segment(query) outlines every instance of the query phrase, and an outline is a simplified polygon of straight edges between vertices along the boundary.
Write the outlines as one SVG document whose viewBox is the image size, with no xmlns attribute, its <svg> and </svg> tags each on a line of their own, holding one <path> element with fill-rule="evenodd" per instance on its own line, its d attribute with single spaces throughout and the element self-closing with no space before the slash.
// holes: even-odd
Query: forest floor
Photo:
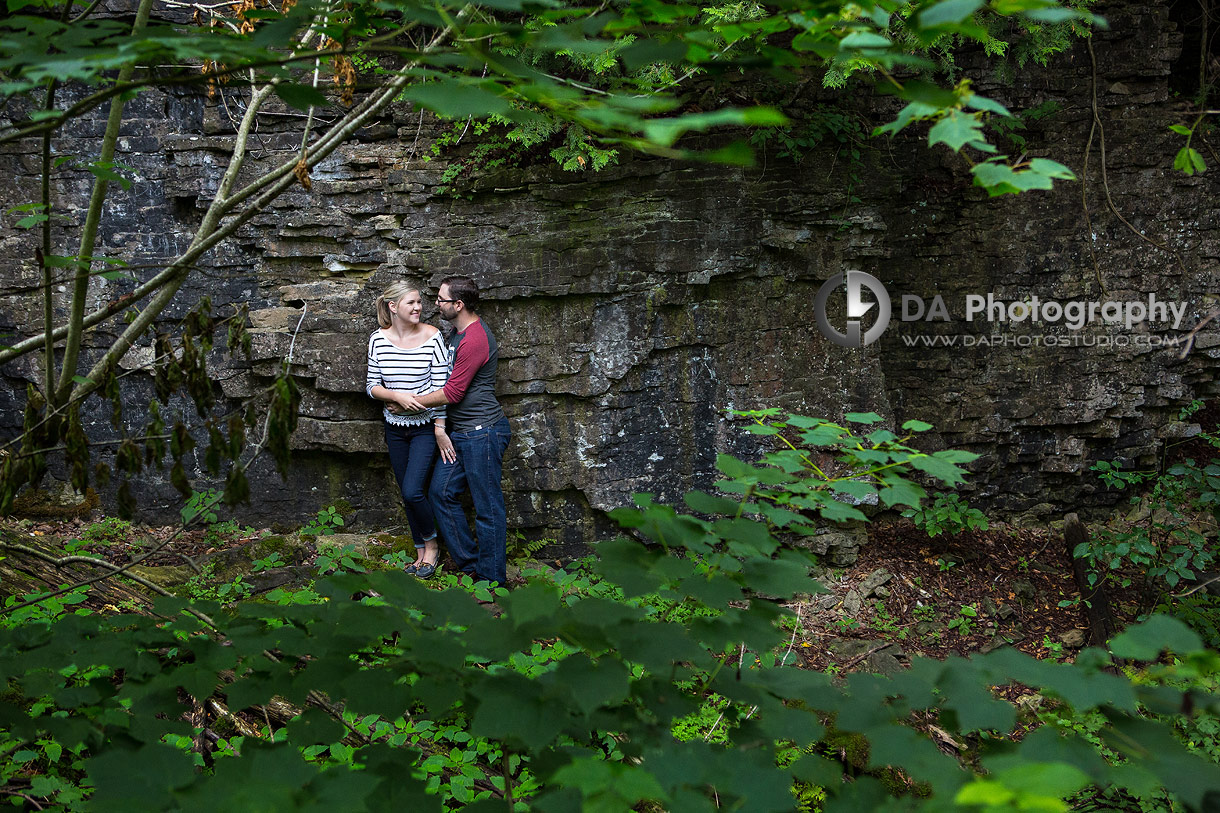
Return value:
<svg viewBox="0 0 1220 813">
<path fill-rule="evenodd" d="M 939 658 L 982 652 L 1009 645 L 1040 659 L 1070 660 L 1087 639 L 1084 613 L 1074 600 L 1078 594 L 1062 532 L 993 524 L 990 529 L 930 538 L 907 521 L 869 526 L 869 539 L 854 566 L 825 572 L 821 581 L 831 592 L 791 605 L 802 619 L 793 647 L 811 668 L 849 671 L 858 668 L 889 673 L 915 655 Z M 1133 609 L 1119 602 L 1114 609 L 1116 622 L 1124 625 Z"/>
<path fill-rule="evenodd" d="M 819 579 L 828 591 L 789 604 L 800 620 L 788 649 L 812 669 L 836 671 L 869 670 L 889 673 L 903 667 L 913 655 L 942 658 L 1011 645 L 1037 658 L 1070 660 L 1086 640 L 1083 612 L 1073 601 L 1077 594 L 1062 534 L 1047 528 L 1019 528 L 996 523 L 990 529 L 930 538 L 906 520 L 869 526 L 869 540 L 853 566 L 825 571 Z M 78 519 L 62 521 L 2 521 L 7 537 L 37 540 L 72 553 L 98 555 L 118 565 L 168 540 L 164 548 L 147 557 L 140 565 L 156 568 L 196 567 L 207 558 L 246 548 L 270 533 L 229 523 L 184 532 L 173 527 L 131 526 L 113 519 Z M 311 566 L 316 550 L 295 551 L 282 565 Z M 1134 610 L 1117 601 L 1115 619 L 1121 625 Z"/>
</svg>

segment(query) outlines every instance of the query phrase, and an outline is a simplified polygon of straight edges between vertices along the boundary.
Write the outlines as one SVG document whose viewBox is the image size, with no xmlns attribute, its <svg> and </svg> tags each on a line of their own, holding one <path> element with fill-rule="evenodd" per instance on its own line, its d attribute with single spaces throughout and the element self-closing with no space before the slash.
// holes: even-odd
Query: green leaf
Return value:
<svg viewBox="0 0 1220 813">
<path fill-rule="evenodd" d="M 963 111 L 953 110 L 932 127 L 928 136 L 929 147 L 942 142 L 956 152 L 968 144 L 972 146 L 987 145 L 981 122 L 975 114 L 968 114 Z"/>
<path fill-rule="evenodd" d="M 942 460 L 957 463 L 967 463 L 972 462 L 980 457 L 978 454 L 958 449 L 948 449 L 939 451 L 933 453 L 932 456 Z"/>
<path fill-rule="evenodd" d="M 440 115 L 456 118 L 476 117 L 483 118 L 495 114 L 503 115 L 511 111 L 512 107 L 508 99 L 501 95 L 499 86 L 494 83 L 465 83 L 446 77 L 411 86 L 402 96 Z"/>
<path fill-rule="evenodd" d="M 957 107 L 960 103 L 959 94 L 934 83 L 916 79 L 911 79 L 903 84 L 901 90 L 896 91 L 896 95 L 909 102 L 920 103 L 930 108 L 930 115 L 936 115 L 945 110 Z M 886 94 L 892 91 L 886 86 L 878 89 Z"/>
<path fill-rule="evenodd" d="M 818 506 L 818 511 L 823 518 L 833 522 L 867 521 L 867 517 L 860 511 L 854 507 L 841 502 L 830 500 Z"/>
<path fill-rule="evenodd" d="M 1188 155 L 1196 171 L 1200 173 L 1204 172 L 1206 168 L 1205 164 L 1200 153 L 1192 148 L 1188 151 Z"/>
<path fill-rule="evenodd" d="M 660 554 L 635 541 L 621 538 L 598 542 L 598 556 L 595 566 L 596 572 L 612 583 L 619 585 L 628 597 L 654 592 L 667 580 L 665 576 L 653 571 Z M 669 562 L 686 561 L 674 557 Z"/>
<path fill-rule="evenodd" d="M 789 526 L 792 523 L 803 523 L 807 518 L 803 515 L 769 503 L 760 503 L 758 507 L 759 512 L 770 522 L 776 526 L 782 528 Z"/>
<path fill-rule="evenodd" d="M 965 733 L 994 729 L 1002 734 L 1007 733 L 1015 723 L 1016 716 L 1013 706 L 1007 702 L 992 697 L 980 675 L 968 664 L 956 659 L 946 661 L 946 667 L 938 686 L 945 698 L 944 706 L 956 713 L 959 730 Z M 977 611 L 965 605 L 960 611 L 963 618 L 977 617 Z"/>
<path fill-rule="evenodd" d="M 554 585 L 539 583 L 532 583 L 516 589 L 501 599 L 514 626 L 519 627 L 537 619 L 547 617 L 559 611 L 561 606 L 558 590 Z"/>
<path fill-rule="evenodd" d="M 736 140 L 726 145 L 712 151 L 701 153 L 695 153 L 690 157 L 695 160 L 734 166 L 750 167 L 756 165 L 756 158 L 754 152 L 747 142 L 740 140 Z"/>
<path fill-rule="evenodd" d="M 1170 792 L 1179 797 L 1191 810 L 1210 810 L 1213 806 L 1203 801 L 1220 789 L 1220 768 L 1215 764 L 1187 751 L 1169 726 L 1159 721 L 1110 714 L 1110 726 L 1103 726 L 1098 733 L 1105 745 L 1130 758 L 1140 772 L 1149 772 Z"/>
<path fill-rule="evenodd" d="M 911 466 L 935 477 L 948 485 L 953 485 L 963 481 L 963 471 L 953 463 L 931 456 L 916 455 L 911 457 L 908 461 Z"/>
<path fill-rule="evenodd" d="M 548 781 L 558 786 L 578 789 L 585 798 L 596 798 L 602 803 L 596 807 L 585 806 L 581 809 L 591 811 L 616 811 L 629 810 L 641 801 L 648 800 L 667 802 L 668 797 L 651 773 L 642 767 L 588 757 L 581 757 L 562 767 Z"/>
<path fill-rule="evenodd" d="M 1034 189 L 1053 189 L 1052 178 L 1069 179 L 1076 178 L 1071 170 L 1059 163 L 1045 159 L 1033 159 L 1030 163 L 1030 168 L 1018 171 L 996 159 L 974 165 L 971 171 L 975 178 L 975 184 L 984 187 L 991 196 L 1006 194 L 1013 194 Z"/>
<path fill-rule="evenodd" d="M 344 726 L 328 714 L 317 708 L 311 708 L 288 723 L 288 738 L 295 744 L 301 746 L 319 744 L 328 744 L 341 740 L 345 734 Z"/>
<path fill-rule="evenodd" d="M 926 29 L 947 26 L 952 26 L 969 18 L 983 5 L 983 0 L 945 0 L 929 7 L 918 14 L 917 18 L 920 28 Z"/>
<path fill-rule="evenodd" d="M 630 71 L 634 71 L 656 63 L 676 64 L 685 57 L 688 47 L 685 43 L 677 39 L 660 40 L 654 39 L 643 39 L 635 42 L 619 51 L 618 55 L 622 61 L 625 68 Z"/>
<path fill-rule="evenodd" d="M 957 783 L 961 768 L 957 762 L 941 753 L 929 739 L 902 725 L 889 724 L 872 728 L 865 732 L 868 736 L 871 747 L 868 758 L 870 767 L 893 766 L 902 766 L 902 770 L 917 779 L 932 782 L 934 792 L 941 783 Z"/>
<path fill-rule="evenodd" d="M 954 801 L 959 805 L 975 805 L 999 808 L 1007 806 L 1009 802 L 1016 798 L 1017 794 L 1008 788 L 1001 782 L 976 778 L 974 781 L 962 787 L 955 796 Z"/>
<path fill-rule="evenodd" d="M 1203 644 L 1198 635 L 1180 620 L 1168 616 L 1154 615 L 1147 621 L 1130 627 L 1109 641 L 1109 648 L 1115 657 L 1139 660 L 1154 660 L 1166 649 L 1179 654 L 1185 654 L 1203 649 Z"/>
<path fill-rule="evenodd" d="M 557 0 L 480 0 L 479 5 L 511 12 L 520 12 L 528 6 L 536 8 L 556 8 L 562 6 Z"/>
<path fill-rule="evenodd" d="M 1029 166 L 1030 170 L 1051 178 L 1069 180 L 1075 180 L 1076 176 L 1070 169 L 1062 164 L 1052 160 L 1043 158 L 1034 158 L 1029 161 Z"/>
<path fill-rule="evenodd" d="M 560 704 L 550 701 L 537 692 L 526 677 L 510 672 L 500 672 L 491 679 L 483 680 L 474 690 L 479 702 L 470 724 L 471 732 L 480 736 L 503 739 L 513 743 L 520 743 L 531 749 L 541 749 L 561 733 L 568 713 Z"/>
<path fill-rule="evenodd" d="M 194 771 L 189 755 L 165 745 L 151 744 L 134 751 L 117 748 L 111 748 L 88 760 L 85 765 L 89 778 L 96 791 L 90 800 L 91 808 L 101 810 L 168 809 L 176 807 L 171 796 L 172 790 L 189 784 L 194 778 Z M 139 766 L 139 770 L 133 770 L 133 766 Z"/>
<path fill-rule="evenodd" d="M 1071 21 L 1083 17 L 1082 13 L 1072 9 L 1059 7 L 1060 8 L 1047 8 L 1030 11 L 1025 14 L 1026 17 L 1037 22 L 1045 23 L 1054 25 Z"/>
<path fill-rule="evenodd" d="M 34 212 L 43 211 L 48 208 L 44 204 L 36 202 L 28 202 L 5 210 L 5 214 L 10 214 L 24 212 Z"/>
<path fill-rule="evenodd" d="M 741 546 L 741 553 L 748 551 L 756 555 L 770 555 L 779 544 L 771 535 L 766 525 L 753 519 L 733 517 L 717 520 L 712 526 L 715 532 L 731 545 Z"/>
<path fill-rule="evenodd" d="M 1191 136 L 1193 132 L 1189 127 L 1177 124 L 1168 126 L 1170 130 L 1176 133 L 1187 136 Z"/>
<path fill-rule="evenodd" d="M 860 413 L 853 412 L 845 414 L 845 420 L 853 423 L 870 424 L 879 422 L 883 420 L 881 416 L 874 412 Z"/>
<path fill-rule="evenodd" d="M 282 83 L 275 86 L 274 90 L 276 95 L 289 106 L 302 111 L 307 111 L 312 107 L 321 107 L 328 106 L 329 102 L 324 94 L 317 89 L 309 85 L 290 83 Z"/>
<path fill-rule="evenodd" d="M 704 514 L 715 515 L 735 515 L 741 507 L 740 502 L 723 497 L 711 495 L 701 491 L 690 491 L 684 497 L 685 504 L 693 510 Z"/>
<path fill-rule="evenodd" d="M 842 39 L 839 44 L 839 51 L 887 49 L 892 46 L 892 42 L 883 36 L 869 31 L 855 31 Z"/>
<path fill-rule="evenodd" d="M 877 429 L 867 435 L 866 439 L 875 446 L 880 446 L 887 443 L 898 440 L 898 438 L 894 433 L 887 429 Z"/>
<path fill-rule="evenodd" d="M 901 504 L 910 506 L 914 508 L 918 508 L 921 500 L 926 496 L 926 491 L 919 485 L 909 481 L 901 480 L 887 481 L 887 485 L 879 491 L 879 499 L 888 507 Z"/>
<path fill-rule="evenodd" d="M 662 146 L 671 146 L 685 133 L 691 131 L 704 131 L 713 127 L 729 125 L 746 126 L 783 126 L 788 124 L 788 119 L 776 109 L 764 105 L 745 109 L 727 108 L 711 112 L 690 114 L 668 118 L 649 119 L 642 123 L 642 132 L 647 139 Z"/>
<path fill-rule="evenodd" d="M 911 419 L 902 424 L 902 429 L 917 432 L 922 432 L 927 431 L 933 428 L 932 424 L 927 423 L 916 419 Z"/>
<path fill-rule="evenodd" d="M 631 694 L 631 675 L 626 666 L 612 657 L 603 657 L 594 662 L 587 654 L 581 653 L 564 659 L 553 672 L 554 686 L 571 695 L 577 706 L 586 714 L 591 714 L 600 707 L 623 701 Z"/>
<path fill-rule="evenodd" d="M 1188 147 L 1183 147 L 1177 153 L 1173 164 L 1173 168 L 1180 171 L 1189 176 L 1196 174 L 1194 173 L 1204 171 L 1206 167 L 1201 155 L 1195 149 Z"/>
<path fill-rule="evenodd" d="M 836 493 L 844 494 L 858 501 L 862 501 L 871 498 L 877 494 L 877 489 L 870 483 L 857 480 L 841 480 L 833 483 L 832 487 Z"/>
<path fill-rule="evenodd" d="M 1003 105 L 997 101 L 977 94 L 971 94 L 966 100 L 966 106 L 980 111 L 996 113 L 996 114 L 1007 117 L 1013 117 L 1013 114 Z"/>
<path fill-rule="evenodd" d="M 911 123 L 929 118 L 940 112 L 940 106 L 918 101 L 912 101 L 901 110 L 895 120 L 872 130 L 873 137 L 883 134 L 894 135 Z"/>
<path fill-rule="evenodd" d="M 132 185 L 131 181 L 114 171 L 115 167 L 120 165 L 114 163 L 100 162 L 95 162 L 90 164 L 86 167 L 90 173 L 100 180 L 117 183 L 125 190 L 129 189 Z"/>
<path fill-rule="evenodd" d="M 820 585 L 809 575 L 810 564 L 806 561 L 781 559 L 776 560 L 750 559 L 743 564 L 742 572 L 746 579 L 746 583 L 752 590 L 782 599 L 787 599 L 798 593 L 808 593 L 819 592 Z"/>
</svg>

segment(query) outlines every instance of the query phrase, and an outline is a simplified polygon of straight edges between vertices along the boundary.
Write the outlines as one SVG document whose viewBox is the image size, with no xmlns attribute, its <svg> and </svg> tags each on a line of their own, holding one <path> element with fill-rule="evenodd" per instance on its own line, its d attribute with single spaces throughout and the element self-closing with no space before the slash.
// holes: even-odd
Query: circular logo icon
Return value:
<svg viewBox="0 0 1220 813">
<path fill-rule="evenodd" d="M 820 287 L 815 299 L 815 316 L 820 331 L 832 342 L 842 347 L 860 348 L 877 340 L 888 326 L 891 314 L 891 304 L 887 291 L 879 280 L 866 272 L 850 270 L 833 276 Z M 845 284 L 847 288 L 847 321 L 844 333 L 837 330 L 829 321 L 826 308 L 829 295 Z M 860 319 L 875 305 L 879 306 L 873 326 L 862 332 Z M 861 288 L 867 288 L 876 301 L 866 302 L 861 297 Z"/>
</svg>

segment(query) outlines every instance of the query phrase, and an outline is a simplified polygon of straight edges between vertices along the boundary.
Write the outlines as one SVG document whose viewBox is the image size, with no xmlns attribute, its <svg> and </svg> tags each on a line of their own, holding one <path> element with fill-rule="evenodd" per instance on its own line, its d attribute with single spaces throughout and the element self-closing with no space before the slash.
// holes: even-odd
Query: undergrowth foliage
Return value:
<svg viewBox="0 0 1220 813">
<path fill-rule="evenodd" d="M 498 595 L 502 614 L 492 615 L 471 596 L 487 591 L 449 576 L 441 590 L 397 572 L 338 572 L 298 592 L 277 590 L 264 601 L 213 602 L 160 598 L 153 614 L 95 615 L 60 612 L 0 617 L 0 671 L 10 676 L 0 701 L 5 789 L 20 787 L 49 806 L 73 810 L 86 795 L 93 810 L 218 809 L 330 810 L 749 811 L 920 809 L 1067 809 L 1063 800 L 1096 786 L 1138 797 L 1160 791 L 1197 810 L 1218 799 L 1220 768 L 1182 742 L 1173 725 L 1186 711 L 1214 720 L 1217 698 L 1198 689 L 1220 670 L 1220 658 L 1179 622 L 1157 617 L 1110 642 L 1114 657 L 1154 661 L 1166 647 L 1180 658 L 1151 672 L 1115 673 L 1109 653 L 1086 649 L 1073 664 L 1041 662 L 1007 649 L 968 660 L 919 660 L 895 678 L 856 673 L 839 680 L 797 666 L 794 615 L 780 600 L 822 589 L 810 576 L 811 556 L 785 543 L 825 522 L 864 516 L 850 501 L 917 507 L 925 492 L 916 477 L 951 486 L 973 456 L 959 451 L 920 452 L 914 442 L 928 424 L 907 422 L 900 437 L 871 413 L 849 415 L 845 425 L 769 411 L 741 414 L 777 445 L 758 465 L 721 455 L 718 491 L 687 494 L 691 515 L 639 494 L 635 506 L 613 513 L 628 534 L 599 544 L 591 569 L 532 576 L 524 587 Z M 1041 691 L 1067 721 L 1086 715 L 1105 722 L 1087 727 L 1045 725 L 1015 742 L 1018 712 L 991 689 L 1015 681 Z M 962 745 L 953 756 L 936 747 L 928 731 L 939 731 Z M 268 709 L 288 706 L 290 721 L 273 725 Z M 263 727 L 233 721 L 241 710 Z M 352 596 L 370 589 L 381 595 L 357 601 Z"/>
<path fill-rule="evenodd" d="M 1142 594 L 1141 609 L 1146 610 L 1171 597 L 1173 590 L 1204 575 L 1216 558 L 1214 532 L 1209 533 L 1203 518 L 1210 516 L 1213 523 L 1220 520 L 1220 457 L 1213 456 L 1201 464 L 1189 458 L 1169 466 L 1163 471 L 1126 471 L 1112 461 L 1099 461 L 1090 468 L 1109 489 L 1134 491 L 1128 502 L 1135 510 L 1132 520 L 1120 529 L 1106 528 L 1095 538 L 1076 546 L 1073 555 L 1088 562 L 1093 568 L 1088 577 L 1092 584 L 1102 580 L 1124 588 L 1137 582 Z M 1196 438 L 1214 450 L 1220 450 L 1220 435 L 1202 430 Z M 1215 624 L 1208 619 L 1205 634 L 1215 637 Z"/>
</svg>

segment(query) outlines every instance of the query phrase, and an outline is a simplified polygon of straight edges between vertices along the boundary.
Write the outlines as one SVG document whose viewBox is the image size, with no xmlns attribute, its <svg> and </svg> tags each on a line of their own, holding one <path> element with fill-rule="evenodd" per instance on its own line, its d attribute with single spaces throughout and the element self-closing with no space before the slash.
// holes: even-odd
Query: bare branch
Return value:
<svg viewBox="0 0 1220 813">
<path fill-rule="evenodd" d="M 294 157 L 227 198 L 219 194 L 213 201 L 190 247 L 161 272 L 135 289 L 127 300 L 112 303 L 84 317 L 82 324 L 84 328 L 92 327 L 155 292 L 172 285 L 175 292 L 198 258 L 262 211 L 295 181 L 293 170 L 299 159 Z M 411 78 L 410 72 L 418 63 L 412 62 L 400 69 L 389 84 L 367 97 L 307 150 L 306 165 L 312 168 L 327 157 L 370 119 L 394 99 Z M 0 365 L 40 347 L 44 337 L 27 338 L 0 353 Z M 433 52 L 454 30 L 451 24 L 438 33 L 421 52 Z M 259 195 L 247 208 L 235 214 L 221 225 L 216 225 L 238 206 L 255 195 Z M 58 341 L 68 335 L 68 327 L 62 326 L 53 332 L 53 338 Z M 79 385 L 73 396 L 96 389 L 97 384 Z M 460 19 L 469 13 L 469 4 L 455 15 Z M 267 85 L 259 91 L 269 96 L 273 89 Z M 94 371 L 105 370 L 104 366 L 95 365 Z M 133 332 L 129 329 L 122 335 L 129 336 Z"/>
<path fill-rule="evenodd" d="M 1179 359 L 1185 359 L 1193 347 L 1197 334 L 1209 323 L 1220 316 L 1220 310 L 1215 310 L 1210 313 L 1199 322 L 1190 332 L 1187 336 L 1185 345 L 1179 355 Z"/>
</svg>

